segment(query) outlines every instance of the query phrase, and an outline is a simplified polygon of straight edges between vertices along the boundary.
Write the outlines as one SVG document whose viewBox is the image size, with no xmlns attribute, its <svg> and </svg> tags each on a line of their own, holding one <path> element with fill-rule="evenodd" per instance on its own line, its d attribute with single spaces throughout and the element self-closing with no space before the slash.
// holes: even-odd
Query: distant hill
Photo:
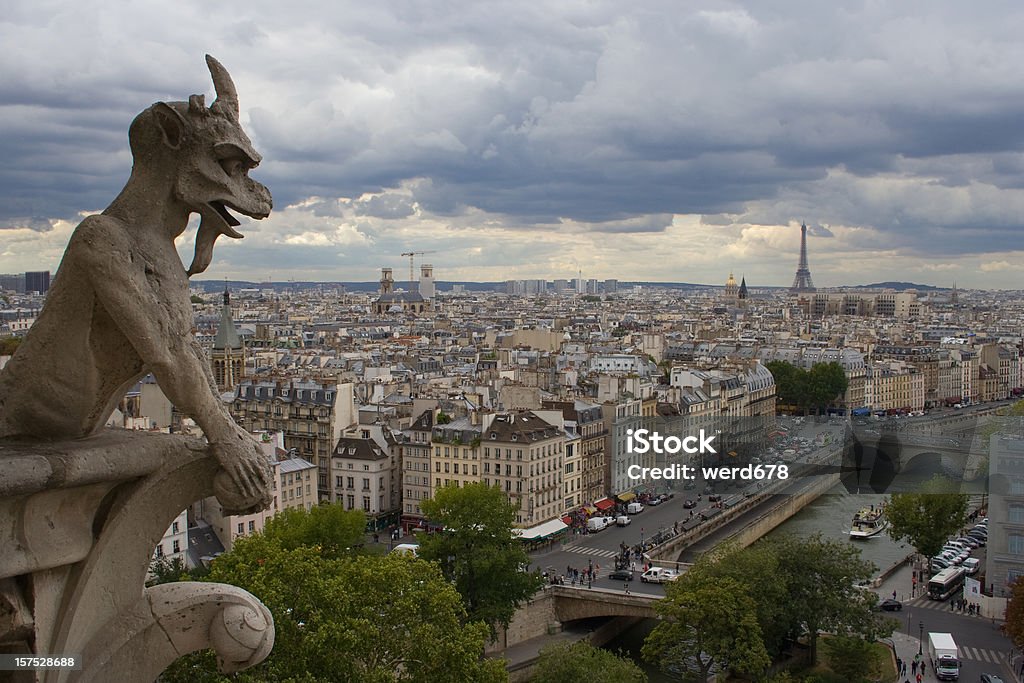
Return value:
<svg viewBox="0 0 1024 683">
<path fill-rule="evenodd" d="M 924 291 L 945 291 L 951 289 L 947 287 L 938 287 L 929 285 L 895 281 L 884 282 L 862 285 L 850 285 L 845 287 L 851 289 L 891 289 L 900 291 L 904 290 L 913 289 Z"/>
</svg>

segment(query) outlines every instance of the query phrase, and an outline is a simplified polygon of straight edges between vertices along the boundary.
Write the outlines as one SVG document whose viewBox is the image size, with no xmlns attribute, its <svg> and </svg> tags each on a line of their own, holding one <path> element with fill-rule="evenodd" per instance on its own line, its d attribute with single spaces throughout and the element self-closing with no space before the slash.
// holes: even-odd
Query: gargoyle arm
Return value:
<svg viewBox="0 0 1024 683">
<path fill-rule="evenodd" d="M 103 216 L 93 216 L 85 220 L 76 235 L 78 257 L 87 261 L 84 270 L 90 274 L 90 282 L 100 303 L 136 351 L 148 370 L 154 374 L 162 390 L 178 409 L 194 418 L 212 444 L 235 438 L 235 424 L 211 388 L 211 374 L 206 360 L 191 331 L 191 309 L 160 298 L 158 292 L 173 293 L 174 284 L 161 285 L 148 282 L 145 263 L 124 233 L 125 228 L 115 219 Z M 181 268 L 180 262 L 163 266 Z M 176 252 L 168 250 L 167 254 L 177 257 Z"/>
</svg>

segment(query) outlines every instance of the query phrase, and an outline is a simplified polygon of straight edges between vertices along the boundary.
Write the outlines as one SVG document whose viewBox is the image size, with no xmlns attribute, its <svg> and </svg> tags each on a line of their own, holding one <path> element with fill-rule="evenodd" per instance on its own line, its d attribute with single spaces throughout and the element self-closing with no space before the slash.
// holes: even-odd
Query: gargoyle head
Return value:
<svg viewBox="0 0 1024 683">
<path fill-rule="evenodd" d="M 234 229 L 240 224 L 228 209 L 256 219 L 268 217 L 272 207 L 272 199 L 268 188 L 248 177 L 248 171 L 258 165 L 262 158 L 255 150 L 240 124 L 237 92 L 228 72 L 216 59 L 206 54 L 206 59 L 215 87 L 216 101 L 206 108 L 203 95 L 192 95 L 187 102 L 156 103 L 140 114 L 131 125 L 129 139 L 136 165 L 159 165 L 174 175 L 171 179 L 175 199 L 201 216 L 193 261 L 188 270 L 190 276 L 204 271 L 211 262 L 214 243 L 221 234 L 237 239 L 244 236 Z"/>
</svg>

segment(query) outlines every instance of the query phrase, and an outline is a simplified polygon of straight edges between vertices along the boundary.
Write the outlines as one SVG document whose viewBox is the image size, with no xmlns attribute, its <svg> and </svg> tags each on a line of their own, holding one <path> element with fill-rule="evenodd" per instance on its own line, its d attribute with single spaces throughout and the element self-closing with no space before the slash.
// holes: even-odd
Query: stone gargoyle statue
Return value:
<svg viewBox="0 0 1024 683">
<path fill-rule="evenodd" d="M 187 102 L 155 103 L 136 117 L 128 129 L 134 163 L 128 183 L 104 212 L 85 218 L 74 231 L 43 310 L 0 375 L 0 437 L 57 441 L 87 437 L 99 432 L 129 387 L 150 372 L 177 409 L 194 418 L 208 439 L 209 451 L 222 468 L 215 478 L 213 490 L 229 515 L 266 509 L 270 502 L 270 466 L 255 440 L 234 422 L 218 396 L 208 361 L 194 336 L 188 277 L 207 269 L 217 236 L 243 237 L 235 229 L 239 224 L 229 209 L 259 220 L 268 216 L 273 204 L 269 190 L 247 175 L 261 160 L 240 124 L 237 93 L 229 74 L 219 61 L 205 57 L 216 89 L 216 101 L 207 109 L 202 95 L 192 95 Z M 175 239 L 183 233 L 193 212 L 200 215 L 193 262 L 187 272 L 175 250 Z"/>
</svg>

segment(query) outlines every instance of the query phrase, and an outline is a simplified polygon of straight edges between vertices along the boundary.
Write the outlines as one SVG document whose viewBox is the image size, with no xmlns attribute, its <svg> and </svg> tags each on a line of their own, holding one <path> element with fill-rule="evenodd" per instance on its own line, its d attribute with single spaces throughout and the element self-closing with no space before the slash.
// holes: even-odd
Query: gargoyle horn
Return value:
<svg viewBox="0 0 1024 683">
<path fill-rule="evenodd" d="M 205 58 L 211 74 L 217 96 L 210 108 L 212 112 L 224 115 L 233 120 L 237 120 L 239 116 L 239 106 L 236 88 L 228 72 L 222 64 L 210 55 L 208 53 Z"/>
</svg>

